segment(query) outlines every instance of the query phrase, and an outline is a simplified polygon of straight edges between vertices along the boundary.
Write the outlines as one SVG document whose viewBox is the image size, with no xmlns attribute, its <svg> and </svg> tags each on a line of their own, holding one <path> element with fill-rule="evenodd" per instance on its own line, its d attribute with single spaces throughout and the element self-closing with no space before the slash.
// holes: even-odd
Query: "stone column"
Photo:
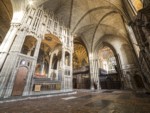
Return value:
<svg viewBox="0 0 150 113">
<path fill-rule="evenodd" d="M 62 87 L 61 85 L 62 89 L 66 90 L 65 89 L 65 49 L 66 48 L 62 47 Z M 63 46 L 64 46 L 64 45 L 63 44 Z"/>
<path fill-rule="evenodd" d="M 72 60 L 73 62 L 73 55 L 71 51 L 70 58 L 70 70 L 71 82 L 70 80 L 71 85 L 70 83 L 71 87 L 70 85 L 71 91 L 73 88 L 73 65 Z"/>
<path fill-rule="evenodd" d="M 139 56 L 140 49 L 135 36 L 133 31 L 131 27 L 125 24 L 125 26 L 127 30 L 130 37 L 130 40 L 133 45 L 134 51 L 135 49 L 136 57 L 140 57 Z"/>
<path fill-rule="evenodd" d="M 99 89 L 99 76 L 98 72 L 99 74 L 98 69 L 98 60 L 97 59 L 93 59 L 93 66 L 92 64 L 93 70 L 93 78 L 95 79 L 93 79 L 97 86 L 98 91 Z"/>
<path fill-rule="evenodd" d="M 4 63 L 9 51 L 14 40 L 16 36 L 18 29 L 20 25 L 21 24 L 18 24 L 12 23 L 10 28 L 7 34 L 6 33 L 6 37 L 5 37 L 3 42 L 2 43 L 0 47 L 0 60 L 1 58 L 0 63 L 0 69 L 1 69 Z"/>
<path fill-rule="evenodd" d="M 49 64 L 49 67 L 48 78 L 51 78 L 52 80 L 51 75 L 52 71 L 51 73 L 52 68 L 52 64 L 53 60 L 52 62 L 54 54 L 51 53 Z"/>
<path fill-rule="evenodd" d="M 95 82 L 97 86 L 97 90 L 101 89 L 99 83 L 100 82 L 99 79 L 99 65 L 98 58 L 95 57 L 94 59 L 94 55 L 97 56 L 95 54 L 91 53 L 89 56 L 90 68 L 90 74 L 91 78 L 90 76 L 91 80 L 91 90 L 94 90 L 94 84 Z"/>
<path fill-rule="evenodd" d="M 91 90 L 94 90 L 94 69 L 93 65 L 94 67 L 93 62 L 93 54 L 92 52 L 89 56 L 89 60 L 90 72 L 91 86 L 90 85 Z"/>
<path fill-rule="evenodd" d="M 37 41 L 36 47 L 35 48 L 34 57 L 38 58 L 39 52 L 41 45 L 42 38 L 38 38 Z"/>
<path fill-rule="evenodd" d="M 11 93 L 13 86 L 15 75 L 14 73 L 16 69 L 18 58 L 18 52 L 19 54 L 23 43 L 23 39 L 24 40 L 26 33 L 26 31 L 18 31 L 18 33 L 13 40 L 11 45 L 13 46 L 10 46 L 9 51 L 8 48 L 5 48 L 5 50 L 8 50 L 8 57 L 7 57 L 5 62 L 2 68 L 0 75 L 0 90 L 1 88 L 0 92 L 0 96 L 4 96 L 6 97 L 11 95 Z"/>
<path fill-rule="evenodd" d="M 100 82 L 99 78 L 100 80 L 99 75 L 99 67 L 98 60 L 97 58 L 95 63 L 97 64 L 95 65 L 96 71 L 96 75 L 97 87 L 98 90 L 101 89 Z"/>
<path fill-rule="evenodd" d="M 35 72 L 35 68 L 36 66 L 39 53 L 41 42 L 42 38 L 38 38 L 37 41 L 37 43 L 35 47 L 34 56 L 34 62 L 33 60 L 32 65 L 29 73 L 31 74 L 28 74 L 28 76 L 25 88 L 23 94 L 24 95 L 29 95 L 32 91 L 33 84 L 31 84 L 32 80 L 32 76 L 33 77 Z"/>
</svg>

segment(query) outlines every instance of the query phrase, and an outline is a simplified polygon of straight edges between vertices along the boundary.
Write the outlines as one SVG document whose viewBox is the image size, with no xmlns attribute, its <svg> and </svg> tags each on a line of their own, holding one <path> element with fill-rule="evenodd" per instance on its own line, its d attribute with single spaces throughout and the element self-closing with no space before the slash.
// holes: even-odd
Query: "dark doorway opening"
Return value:
<svg viewBox="0 0 150 113">
<path fill-rule="evenodd" d="M 99 59 L 98 58 L 99 66 L 99 77 L 100 85 L 102 89 L 121 89 L 122 85 L 121 84 L 121 79 L 120 75 L 121 77 L 119 70 L 119 64 L 117 60 L 119 60 L 115 57 L 117 56 L 115 53 L 114 49 L 113 49 L 108 46 L 104 46 L 103 48 L 100 48 L 98 53 Z"/>
</svg>

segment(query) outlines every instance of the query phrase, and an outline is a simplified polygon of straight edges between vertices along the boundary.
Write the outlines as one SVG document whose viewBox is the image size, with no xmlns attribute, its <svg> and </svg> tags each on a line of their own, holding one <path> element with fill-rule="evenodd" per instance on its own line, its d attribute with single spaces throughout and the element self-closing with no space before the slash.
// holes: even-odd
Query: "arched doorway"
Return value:
<svg viewBox="0 0 150 113">
<path fill-rule="evenodd" d="M 60 62 L 61 59 L 60 59 L 62 54 L 60 54 L 62 47 L 61 43 L 58 37 L 53 36 L 55 35 L 50 34 L 46 34 L 44 40 L 42 40 L 40 48 L 38 57 L 37 61 L 37 65 L 35 71 L 35 78 L 51 78 L 52 73 L 53 73 L 58 69 Z"/>
<path fill-rule="evenodd" d="M 19 68 L 17 71 L 16 77 L 14 83 L 12 94 L 12 96 L 21 96 L 23 92 L 24 88 L 26 84 L 26 80 L 28 72 L 28 71 L 27 67 L 22 67 L 24 66 L 20 67 Z"/>
<path fill-rule="evenodd" d="M 117 55 L 112 47 L 108 46 L 106 46 L 104 45 L 103 47 L 99 49 L 98 53 L 99 63 L 99 77 L 100 85 L 102 89 L 121 89 L 121 73 L 119 71 L 119 61 L 116 60 L 118 60 Z"/>
<path fill-rule="evenodd" d="M 74 42 L 74 46 L 73 61 L 73 88 L 76 89 L 90 89 L 90 78 L 89 67 L 89 63 L 88 54 L 86 48 L 83 43 L 79 43 L 76 39 Z"/>
<path fill-rule="evenodd" d="M 59 72 L 61 61 L 62 50 L 62 45 L 58 37 L 55 36 L 51 34 L 46 34 L 44 40 L 42 40 L 41 45 L 39 50 L 39 54 L 37 60 L 37 62 L 34 75 L 34 81 L 33 90 L 37 91 L 36 90 L 36 87 L 40 87 L 38 91 L 43 91 L 60 90 L 61 88 L 61 78 L 62 78 L 60 73 Z"/>
<path fill-rule="evenodd" d="M 35 38 L 31 36 L 27 36 L 26 35 L 25 40 L 22 47 L 21 52 L 23 54 L 30 56 L 34 56 L 35 47 L 37 42 L 36 38 Z"/>
<path fill-rule="evenodd" d="M 47 77 L 49 69 L 49 67 L 50 55 L 49 57 L 50 48 L 46 43 L 42 42 L 41 45 L 39 52 L 39 57 L 38 55 L 37 63 L 35 71 L 35 76 L 40 78 Z"/>
</svg>

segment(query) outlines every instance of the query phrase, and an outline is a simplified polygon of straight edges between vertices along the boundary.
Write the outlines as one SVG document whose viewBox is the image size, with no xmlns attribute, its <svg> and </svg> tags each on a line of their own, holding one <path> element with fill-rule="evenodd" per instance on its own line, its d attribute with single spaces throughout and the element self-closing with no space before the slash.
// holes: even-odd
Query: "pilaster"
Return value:
<svg viewBox="0 0 150 113">
<path fill-rule="evenodd" d="M 17 36 L 16 36 L 18 29 L 20 26 L 20 24 L 18 24 L 12 23 L 10 28 L 7 34 L 6 35 L 5 39 L 4 37 L 4 41 L 3 41 L 1 46 L 0 47 L 0 60 L 1 58 L 0 63 L 0 69 L 1 69 L 4 63 L 7 56 L 12 45 L 14 40 Z"/>
<path fill-rule="evenodd" d="M 98 85 L 97 86 L 97 88 L 98 90 L 102 88 L 100 87 L 99 74 L 99 66 L 98 68 L 99 64 L 98 59 L 94 58 L 93 53 L 90 53 L 89 58 L 90 67 L 90 71 L 91 85 L 91 90 L 94 90 L 94 84 Z"/>
</svg>

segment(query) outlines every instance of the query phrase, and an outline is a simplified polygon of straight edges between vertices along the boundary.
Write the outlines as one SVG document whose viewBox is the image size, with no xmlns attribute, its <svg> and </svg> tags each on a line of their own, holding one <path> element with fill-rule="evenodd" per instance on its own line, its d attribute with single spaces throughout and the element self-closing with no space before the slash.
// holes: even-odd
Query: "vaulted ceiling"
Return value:
<svg viewBox="0 0 150 113">
<path fill-rule="evenodd" d="M 126 29 L 124 23 L 129 23 L 130 19 L 127 12 L 126 13 L 125 6 L 123 0 L 45 0 L 44 2 L 40 2 L 43 0 L 32 0 L 34 4 L 38 4 L 39 6 L 43 6 L 45 10 L 49 10 L 53 11 L 55 15 L 57 15 L 58 19 L 63 21 L 66 26 L 70 28 L 70 31 L 74 36 L 82 39 L 88 49 L 93 49 L 98 41 L 100 41 L 102 37 L 104 37 L 108 35 L 110 35 L 126 39 L 127 38 L 127 34 Z"/>
<path fill-rule="evenodd" d="M 122 33 L 119 35 L 125 35 L 123 26 L 121 25 L 122 21 L 126 21 L 127 23 L 128 19 L 127 16 L 128 16 L 126 11 L 125 13 L 124 6 L 122 0 L 20 0 L 11 0 L 12 4 L 13 4 L 13 8 L 14 12 L 17 11 L 21 10 L 25 10 L 25 7 L 29 4 L 27 3 L 31 1 L 33 2 L 33 6 L 43 6 L 45 10 L 49 10 L 53 11 L 55 15 L 57 15 L 58 18 L 64 22 L 66 26 L 70 28 L 70 31 L 74 34 L 79 34 L 77 35 L 84 34 L 88 31 L 93 31 L 93 33 L 94 33 L 92 37 L 95 37 L 96 33 L 96 32 L 99 28 L 100 25 L 102 29 L 108 27 L 118 31 L 118 27 L 119 29 L 119 33 L 117 34 Z M 5 11 L 2 9 L 8 10 L 7 13 L 6 17 L 2 17 L 6 19 L 4 20 L 11 20 L 12 16 L 12 7 L 10 1 L 10 0 L 1 0 L 0 2 L 3 7 L 0 11 Z M 3 15 L 4 16 L 5 12 L 3 12 L 1 16 Z M 5 21 L 6 24 L 10 24 L 10 22 L 6 23 Z M 110 20 L 111 18 L 111 22 Z"/>
<path fill-rule="evenodd" d="M 49 10 L 54 12 L 54 13 L 59 19 L 59 20 L 63 21 L 65 25 L 69 28 L 70 28 L 70 32 L 74 35 L 74 37 L 82 40 L 88 51 L 89 51 L 93 50 L 96 46 L 96 45 L 109 38 L 110 40 L 110 37 L 114 37 L 113 39 L 117 39 L 115 37 L 120 38 L 121 38 L 121 40 L 127 41 L 128 39 L 128 34 L 126 30 L 125 24 L 127 24 L 130 22 L 130 18 L 125 5 L 125 2 L 128 2 L 128 0 L 11 0 L 11 1 L 13 5 L 13 10 L 14 12 L 19 10 L 25 10 L 25 8 L 29 3 L 31 1 L 33 2 L 33 6 L 42 6 L 45 10 Z M 6 14 L 6 20 L 10 20 L 12 16 L 12 7 L 9 3 L 5 5 L 10 8 L 6 8 L 4 4 L 2 8 L 8 9 L 10 10 L 10 14 Z M 10 0 L 0 0 L 0 6 L 2 2 L 10 2 Z M 0 30 L 0 32 L 5 32 L 1 30 L 2 26 L 1 25 Z M 10 26 L 9 25 L 6 21 L 6 26 Z M 1 24 L 3 20 L 0 20 Z M 3 11 L 3 15 L 5 14 Z M 81 47 L 77 47 L 75 48 L 79 48 Z"/>
<path fill-rule="evenodd" d="M 0 41 L 2 41 L 6 34 L 10 26 L 10 24 L 12 17 L 13 13 L 12 10 L 12 6 L 10 0 L 0 0 Z"/>
</svg>

